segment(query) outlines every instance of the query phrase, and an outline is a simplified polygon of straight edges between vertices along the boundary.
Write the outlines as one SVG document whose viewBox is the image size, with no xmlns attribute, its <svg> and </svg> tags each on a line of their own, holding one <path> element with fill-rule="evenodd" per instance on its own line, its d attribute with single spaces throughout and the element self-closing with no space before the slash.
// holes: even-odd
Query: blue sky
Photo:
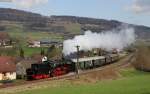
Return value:
<svg viewBox="0 0 150 94">
<path fill-rule="evenodd" d="M 105 19 L 112 19 L 122 21 L 124 22 L 136 24 L 150 26 L 150 0 L 12 0 L 12 2 L 0 2 L 0 8 L 13 8 L 18 9 L 25 10 L 38 13 L 45 15 L 69 15 L 76 16 L 89 17 Z"/>
</svg>

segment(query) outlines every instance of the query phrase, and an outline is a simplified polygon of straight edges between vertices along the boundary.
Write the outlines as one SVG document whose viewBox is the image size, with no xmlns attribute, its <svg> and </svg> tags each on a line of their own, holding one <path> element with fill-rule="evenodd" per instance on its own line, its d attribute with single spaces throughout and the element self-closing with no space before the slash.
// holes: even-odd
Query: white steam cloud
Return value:
<svg viewBox="0 0 150 94">
<path fill-rule="evenodd" d="M 30 8 L 37 5 L 44 4 L 48 2 L 48 0 L 12 0 L 12 1 L 16 6 L 24 8 Z"/>
<path fill-rule="evenodd" d="M 90 31 L 86 31 L 84 35 L 79 35 L 74 37 L 73 39 L 65 40 L 63 44 L 63 51 L 64 55 L 68 55 L 77 51 L 76 47 L 77 45 L 80 46 L 80 50 L 85 50 L 83 51 L 92 50 L 94 48 L 101 48 L 106 50 L 109 51 L 115 48 L 116 49 L 120 50 L 124 48 L 125 47 L 126 47 L 135 42 L 135 36 L 134 29 L 132 28 L 125 28 L 127 29 L 118 30 L 106 31 L 103 33 L 94 33 Z"/>
</svg>

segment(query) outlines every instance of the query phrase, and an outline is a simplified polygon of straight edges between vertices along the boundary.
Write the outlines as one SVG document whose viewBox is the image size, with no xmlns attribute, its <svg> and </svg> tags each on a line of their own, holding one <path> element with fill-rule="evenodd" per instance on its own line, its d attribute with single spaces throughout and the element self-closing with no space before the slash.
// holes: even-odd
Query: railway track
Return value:
<svg viewBox="0 0 150 94">
<path fill-rule="evenodd" d="M 79 71 L 79 76 L 84 75 L 86 74 L 95 72 L 110 68 L 114 68 L 115 69 L 120 68 L 124 66 L 128 65 L 133 57 L 133 54 L 132 54 L 128 56 L 127 56 L 115 63 L 114 63 L 107 65 L 97 68 L 84 71 Z M 37 80 L 29 81 L 24 81 L 20 83 L 11 83 L 0 85 L 0 89 L 11 87 L 20 86 L 24 85 L 35 84 L 41 82 L 49 81 L 62 79 L 66 79 L 73 78 L 74 77 L 75 79 L 76 75 L 75 73 L 69 73 L 69 74 L 57 77 L 50 78 L 46 79 Z"/>
</svg>

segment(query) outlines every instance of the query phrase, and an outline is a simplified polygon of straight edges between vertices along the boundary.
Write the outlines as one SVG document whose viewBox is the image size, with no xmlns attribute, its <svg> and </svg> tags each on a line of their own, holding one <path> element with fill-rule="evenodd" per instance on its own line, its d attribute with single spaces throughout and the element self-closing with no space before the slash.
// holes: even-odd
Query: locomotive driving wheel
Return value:
<svg viewBox="0 0 150 94">
<path fill-rule="evenodd" d="M 67 67 L 62 66 L 64 67 L 59 67 L 53 70 L 53 72 L 51 74 L 52 77 L 54 77 L 62 75 L 67 73 Z"/>
</svg>

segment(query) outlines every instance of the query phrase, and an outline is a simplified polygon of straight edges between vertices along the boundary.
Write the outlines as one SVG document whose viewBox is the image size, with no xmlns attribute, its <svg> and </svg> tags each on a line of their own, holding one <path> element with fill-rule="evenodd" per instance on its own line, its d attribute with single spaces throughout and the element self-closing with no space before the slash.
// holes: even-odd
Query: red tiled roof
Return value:
<svg viewBox="0 0 150 94">
<path fill-rule="evenodd" d="M 0 56 L 0 72 L 15 72 L 16 70 L 16 65 L 14 63 L 14 59 L 12 57 L 6 56 Z"/>
</svg>

